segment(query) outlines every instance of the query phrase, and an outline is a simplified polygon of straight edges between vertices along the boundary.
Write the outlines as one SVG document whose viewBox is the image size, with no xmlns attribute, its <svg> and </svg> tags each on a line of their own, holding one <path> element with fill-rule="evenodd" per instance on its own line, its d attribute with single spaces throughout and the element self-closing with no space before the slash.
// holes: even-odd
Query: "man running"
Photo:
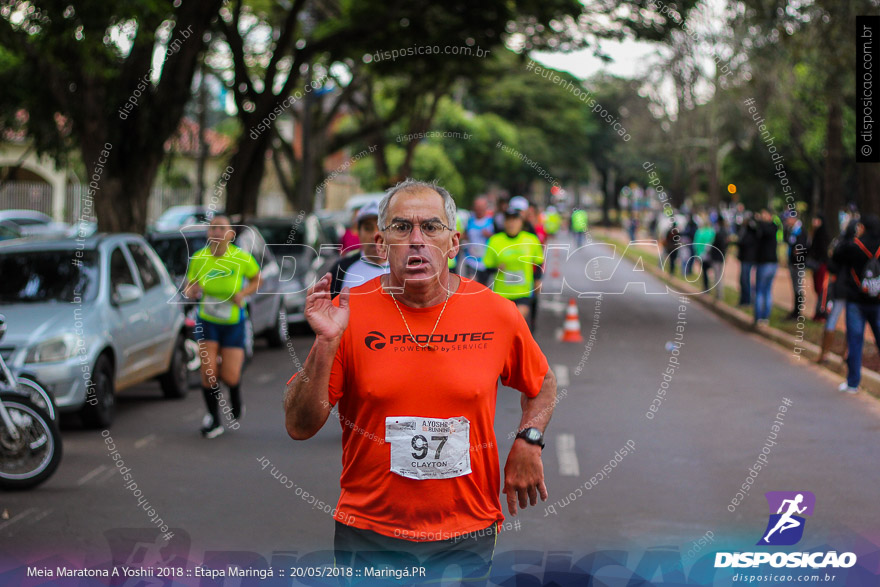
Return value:
<svg viewBox="0 0 880 587">
<path fill-rule="evenodd" d="M 487 269 L 497 269 L 492 290 L 504 297 L 513 301 L 524 318 L 528 320 L 534 296 L 540 291 L 541 267 L 544 261 L 543 248 L 537 236 L 524 230 L 523 207 L 517 205 L 513 198 L 505 213 L 504 231 L 494 235 L 488 241 L 486 253 L 483 260 Z"/>
<path fill-rule="evenodd" d="M 389 191 L 380 204 L 378 245 L 389 261 L 390 272 L 331 300 L 327 274 L 309 292 L 305 315 L 317 336 L 302 371 L 289 380 L 285 401 L 286 430 L 293 439 L 304 440 L 318 433 L 336 404 L 342 426 L 343 468 L 336 518 L 335 545 L 337 563 L 362 568 L 388 563 L 396 568 L 429 563 L 429 570 L 441 574 L 448 564 L 461 565 L 463 578 L 487 576 L 494 550 L 497 524 L 503 520 L 499 493 L 505 493 L 510 514 L 547 498 L 541 458 L 543 434 L 552 414 L 556 392 L 556 379 L 515 306 L 472 280 L 449 273 L 447 261 L 459 251 L 459 235 L 454 229 L 455 203 L 447 191 L 435 185 L 409 179 Z M 521 430 L 508 453 L 502 492 L 494 420 L 499 376 L 503 384 L 523 392 Z"/>
<path fill-rule="evenodd" d="M 792 518 L 793 514 L 800 514 L 807 510 L 807 506 L 798 509 L 798 505 L 803 502 L 804 497 L 803 494 L 799 494 L 793 499 L 787 500 L 783 500 L 777 512 L 779 515 L 788 503 L 788 508 L 786 512 L 782 514 L 774 528 L 764 537 L 764 542 L 769 543 L 770 536 L 778 530 L 780 534 L 786 530 L 799 526 L 802 523 Z"/>
<path fill-rule="evenodd" d="M 237 420 L 244 414 L 240 391 L 240 380 L 244 356 L 246 310 L 244 306 L 246 298 L 258 290 L 261 281 L 259 265 L 252 255 L 232 244 L 235 233 L 227 216 L 220 215 L 213 218 L 208 229 L 208 245 L 191 256 L 187 274 L 187 282 L 184 293 L 187 298 L 201 297 L 197 324 L 194 330 L 202 352 L 201 379 L 208 412 L 204 418 L 201 433 L 206 438 L 214 438 L 225 432 L 220 417 L 220 407 L 226 403 L 221 396 L 217 375 L 218 371 L 217 358 L 221 359 L 219 375 L 221 380 L 228 386 L 232 410 L 224 410 L 228 420 L 234 424 L 233 429 L 237 429 Z"/>
<path fill-rule="evenodd" d="M 473 208 L 473 213 L 469 219 L 465 231 L 465 252 L 464 263 L 466 275 L 474 275 L 474 279 L 484 285 L 489 285 L 489 275 L 483 262 L 487 241 L 494 233 L 494 221 L 492 216 L 489 212 L 488 201 L 484 195 L 474 199 Z"/>
</svg>

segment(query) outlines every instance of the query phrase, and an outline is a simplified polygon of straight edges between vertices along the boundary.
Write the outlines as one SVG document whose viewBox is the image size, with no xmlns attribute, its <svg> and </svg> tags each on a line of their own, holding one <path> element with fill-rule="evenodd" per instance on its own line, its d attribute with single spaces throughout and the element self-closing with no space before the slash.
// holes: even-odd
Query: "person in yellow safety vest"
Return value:
<svg viewBox="0 0 880 587">
<path fill-rule="evenodd" d="M 489 239 L 483 261 L 487 269 L 497 270 L 492 288 L 495 293 L 513 301 L 524 318 L 528 320 L 535 296 L 540 292 L 540 285 L 543 273 L 544 253 L 540 241 L 533 233 L 525 231 L 523 214 L 526 208 L 515 206 L 513 200 L 505 213 L 504 231 L 496 234 Z"/>
<path fill-rule="evenodd" d="M 577 245 L 579 247 L 583 246 L 588 226 L 588 216 L 586 211 L 582 209 L 575 209 L 571 215 L 571 229 L 574 234 L 575 232 Z"/>
<path fill-rule="evenodd" d="M 562 223 L 561 216 L 554 206 L 549 206 L 546 211 L 546 216 L 544 222 L 544 227 L 549 237 L 553 236 L 560 230 Z"/>
</svg>

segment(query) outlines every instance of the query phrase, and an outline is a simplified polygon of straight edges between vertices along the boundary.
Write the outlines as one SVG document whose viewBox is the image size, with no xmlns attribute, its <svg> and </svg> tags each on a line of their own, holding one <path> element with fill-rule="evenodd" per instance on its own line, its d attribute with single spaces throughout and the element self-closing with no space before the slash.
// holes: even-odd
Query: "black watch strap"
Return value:
<svg viewBox="0 0 880 587">
<path fill-rule="evenodd" d="M 516 435 L 516 438 L 520 438 L 526 441 L 527 443 L 539 446 L 543 449 L 545 446 L 543 434 L 538 428 L 530 427 L 522 430 Z"/>
</svg>

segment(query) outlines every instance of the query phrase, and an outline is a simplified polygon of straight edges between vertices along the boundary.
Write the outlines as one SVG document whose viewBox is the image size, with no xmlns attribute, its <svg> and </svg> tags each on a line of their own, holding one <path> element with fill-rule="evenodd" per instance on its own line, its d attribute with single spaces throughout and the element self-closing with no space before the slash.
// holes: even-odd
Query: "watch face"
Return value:
<svg viewBox="0 0 880 587">
<path fill-rule="evenodd" d="M 536 443 L 539 442 L 542 436 L 540 431 L 534 428 L 526 430 L 526 435 L 529 440 Z"/>
</svg>

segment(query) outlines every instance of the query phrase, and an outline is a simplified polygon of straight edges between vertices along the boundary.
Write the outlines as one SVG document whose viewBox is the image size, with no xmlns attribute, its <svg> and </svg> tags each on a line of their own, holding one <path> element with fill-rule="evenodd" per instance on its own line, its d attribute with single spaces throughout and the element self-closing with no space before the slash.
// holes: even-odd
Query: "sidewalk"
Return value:
<svg viewBox="0 0 880 587">
<path fill-rule="evenodd" d="M 784 264 L 780 264 L 773 281 L 772 290 L 772 301 L 773 305 L 783 309 L 786 313 L 791 312 L 794 307 L 794 292 L 788 266 Z M 740 292 L 739 280 L 741 268 L 740 262 L 736 255 L 736 250 L 733 246 L 726 256 L 722 278 L 722 284 Z M 813 318 L 817 296 L 813 288 L 812 271 L 806 270 L 803 286 L 806 298 L 804 315 L 809 319 Z M 603 227 L 599 229 L 612 238 L 619 241 L 628 242 L 630 237 L 627 232 L 619 228 L 607 228 Z M 637 239 L 653 240 L 656 238 L 640 231 L 637 234 Z M 845 332 L 845 322 L 842 317 L 836 326 L 836 331 Z M 754 283 L 754 272 L 751 279 Z"/>
<path fill-rule="evenodd" d="M 754 327 L 750 308 L 736 307 L 739 297 L 739 261 L 732 254 L 726 259 L 722 283 L 725 288 L 723 301 L 716 300 L 714 296 L 697 294 L 702 290 L 702 281 L 698 282 L 699 288 L 689 284 L 678 276 L 671 276 L 660 269 L 656 260 L 657 250 L 646 247 L 641 251 L 629 249 L 634 256 L 650 255 L 654 261 L 643 260 L 645 268 L 655 275 L 673 283 L 678 291 L 693 291 L 695 299 L 726 319 L 743 329 L 755 332 L 791 350 L 793 337 L 797 330 L 795 321 L 784 321 L 780 318 L 791 311 L 794 297 L 788 268 L 780 266 L 773 283 L 773 299 L 774 311 L 771 317 L 771 326 Z M 823 325 L 809 320 L 812 315 L 816 297 L 812 289 L 812 274 L 807 271 L 807 326 L 804 330 L 807 335 L 798 344 L 804 348 L 803 356 L 814 362 L 819 353 L 819 341 Z M 880 354 L 871 336 L 866 335 L 863 358 L 862 387 L 874 395 L 880 398 Z M 845 319 L 840 319 L 837 325 L 834 342 L 824 367 L 845 377 L 846 366 L 842 356 L 846 349 L 845 334 Z M 629 234 L 618 228 L 596 227 L 592 232 L 609 241 L 622 244 L 629 243 Z M 655 240 L 644 235 L 639 234 L 636 238 Z"/>
</svg>

